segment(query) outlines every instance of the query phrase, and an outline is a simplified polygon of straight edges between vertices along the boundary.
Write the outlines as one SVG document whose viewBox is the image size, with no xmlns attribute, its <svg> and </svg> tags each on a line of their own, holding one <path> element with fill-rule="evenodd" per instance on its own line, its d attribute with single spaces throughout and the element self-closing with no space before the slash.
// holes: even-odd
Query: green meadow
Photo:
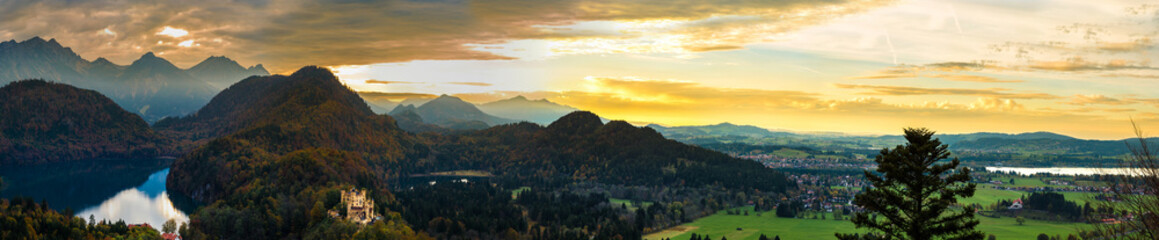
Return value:
<svg viewBox="0 0 1159 240">
<path fill-rule="evenodd" d="M 723 212 L 663 231 L 646 235 L 644 239 L 656 240 L 670 238 L 674 240 L 688 240 L 694 232 L 702 236 L 706 234 L 715 239 L 726 237 L 731 240 L 757 240 L 762 233 L 771 238 L 778 235 L 782 239 L 835 239 L 834 233 L 840 232 L 844 233 L 859 232 L 849 220 L 833 220 L 831 215 L 827 213 L 825 219 L 811 219 L 778 218 L 771 212 L 766 212 L 758 216 L 728 215 Z M 1034 239 L 1039 233 L 1046 233 L 1052 236 L 1057 234 L 1064 237 L 1068 234 L 1076 233 L 1084 224 L 1038 221 L 1034 220 L 1027 220 L 1024 225 L 1018 225 L 1013 218 L 995 218 L 976 216 L 981 222 L 978 229 L 988 234 L 993 234 L 999 239 Z M 751 211 L 753 207 L 742 208 Z"/>
</svg>

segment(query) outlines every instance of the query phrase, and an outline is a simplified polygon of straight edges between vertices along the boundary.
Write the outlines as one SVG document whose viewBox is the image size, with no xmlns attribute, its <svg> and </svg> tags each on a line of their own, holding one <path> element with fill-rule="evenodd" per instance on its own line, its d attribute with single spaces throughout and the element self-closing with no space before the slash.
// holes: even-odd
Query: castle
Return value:
<svg viewBox="0 0 1159 240">
<path fill-rule="evenodd" d="M 373 200 L 367 197 L 367 189 L 359 190 L 352 188 L 349 190 L 341 190 L 341 199 L 346 207 L 346 220 L 365 225 L 370 223 L 379 218 L 374 209 L 375 204 Z M 334 217 L 338 216 L 337 212 L 331 210 L 330 215 Z"/>
</svg>

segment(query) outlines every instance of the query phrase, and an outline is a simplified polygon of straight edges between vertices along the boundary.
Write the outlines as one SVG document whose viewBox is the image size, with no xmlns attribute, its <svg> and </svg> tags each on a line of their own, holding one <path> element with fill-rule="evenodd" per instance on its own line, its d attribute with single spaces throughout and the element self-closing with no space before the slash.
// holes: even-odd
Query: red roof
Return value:
<svg viewBox="0 0 1159 240">
<path fill-rule="evenodd" d="M 131 228 L 140 227 L 145 227 L 152 228 L 149 224 L 145 223 L 140 223 L 142 224 L 130 224 L 127 226 Z"/>
<path fill-rule="evenodd" d="M 160 235 L 163 239 L 170 240 L 174 240 L 181 239 L 179 235 L 172 233 L 164 233 Z"/>
</svg>

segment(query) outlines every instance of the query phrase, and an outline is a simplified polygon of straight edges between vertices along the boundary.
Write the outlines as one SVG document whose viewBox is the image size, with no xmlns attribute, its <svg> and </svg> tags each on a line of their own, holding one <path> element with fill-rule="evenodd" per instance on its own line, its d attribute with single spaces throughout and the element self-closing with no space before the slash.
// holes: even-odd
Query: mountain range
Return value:
<svg viewBox="0 0 1159 240">
<path fill-rule="evenodd" d="M 81 88 L 92 89 L 102 93 L 124 108 L 143 117 L 147 122 L 153 122 L 165 117 L 189 114 L 202 106 L 224 86 L 249 76 L 270 74 L 260 64 L 249 68 L 243 68 L 234 61 L 224 57 L 211 57 L 189 69 L 181 69 L 150 51 L 128 65 L 117 65 L 104 58 L 89 61 L 82 58 L 70 48 L 63 46 L 54 39 L 45 40 L 37 36 L 21 42 L 13 40 L 0 43 L 0 83 L 11 82 L 26 79 L 37 79 L 65 83 Z"/>
<path fill-rule="evenodd" d="M 722 187 L 779 192 L 791 187 L 784 175 L 752 161 L 733 158 L 720 153 L 666 139 L 652 129 L 635 127 L 623 121 L 603 123 L 600 117 L 588 112 L 573 112 L 544 127 L 533 123 L 504 124 L 478 131 L 468 131 L 449 134 L 409 134 L 403 131 L 391 116 L 374 114 L 360 97 L 342 84 L 328 69 L 306 66 L 289 76 L 252 77 L 228 87 L 194 115 L 157 122 L 156 128 L 179 136 L 184 131 L 192 142 L 204 142 L 174 162 L 167 183 L 171 190 L 181 192 L 210 205 L 193 215 L 193 228 L 214 236 L 244 236 L 262 239 L 274 239 L 304 235 L 318 224 L 325 224 L 325 209 L 333 209 L 339 202 L 328 200 L 339 190 L 354 187 L 367 188 L 375 199 L 392 199 L 385 185 L 413 173 L 474 169 L 501 174 L 502 181 L 522 181 L 528 184 L 556 184 L 580 180 L 622 185 Z M 421 106 L 405 105 L 396 115 L 421 118 L 424 109 L 454 109 L 485 120 L 487 116 L 456 97 L 442 96 Z M 271 232 L 248 232 L 237 225 L 261 226 Z"/>
<path fill-rule="evenodd" d="M 445 128 L 459 130 L 476 130 L 498 125 L 518 122 L 518 120 L 497 117 L 483 112 L 476 106 L 457 97 L 446 95 L 442 95 L 416 107 L 414 104 L 401 104 L 395 107 L 389 114 L 396 117 L 402 114 L 415 114 L 419 118 L 407 117 L 406 120 L 420 120 L 424 123 L 436 125 Z"/>
<path fill-rule="evenodd" d="M 386 98 L 392 93 L 362 92 L 360 94 L 368 103 L 375 112 L 386 113 L 399 119 L 400 114 L 411 112 L 419 117 L 407 117 L 399 121 L 401 126 L 409 131 L 428 131 L 433 130 L 426 126 L 421 126 L 417 124 L 427 124 L 454 130 L 476 130 L 495 125 L 527 121 L 543 125 L 547 125 L 566 114 L 580 110 L 571 107 L 551 102 L 545 99 L 535 100 L 530 100 L 523 96 L 519 96 L 481 104 L 473 104 L 454 96 L 444 95 L 434 98 L 423 96 L 407 98 L 397 102 Z M 423 120 L 420 122 L 409 121 L 419 119 Z M 392 106 L 389 110 L 383 109 L 387 106 Z"/>
<path fill-rule="evenodd" d="M 979 132 L 960 134 L 939 134 L 935 135 L 943 144 L 948 144 L 951 150 L 967 159 L 994 162 L 1004 161 L 1014 158 L 1027 158 L 1021 164 L 1033 164 L 1027 161 L 1038 159 L 1063 158 L 1052 162 L 1034 162 L 1034 166 L 1071 165 L 1075 164 L 1084 165 L 1096 164 L 1100 161 L 1130 154 L 1128 143 L 1135 144 L 1137 139 L 1109 140 L 1096 140 L 1080 139 L 1052 132 L 1000 133 Z M 874 151 L 904 143 L 904 138 L 899 135 L 864 136 L 841 134 L 818 134 L 775 131 L 749 125 L 737 125 L 729 123 L 723 123 L 712 125 L 688 126 L 675 126 L 671 127 L 653 124 L 647 126 L 671 138 L 682 142 L 704 146 L 723 151 L 739 149 L 748 149 L 759 146 L 774 146 L 834 152 L 853 152 L 875 154 Z M 752 147 L 739 146 L 735 144 L 748 145 Z M 1039 156 L 1030 158 L 1024 156 Z"/>
<path fill-rule="evenodd" d="M 515 119 L 528 121 L 542 125 L 547 125 L 569 113 L 580 110 L 575 108 L 551 102 L 546 99 L 530 100 L 521 95 L 512 98 L 481 104 L 477 106 L 481 111 L 492 115 Z"/>
</svg>

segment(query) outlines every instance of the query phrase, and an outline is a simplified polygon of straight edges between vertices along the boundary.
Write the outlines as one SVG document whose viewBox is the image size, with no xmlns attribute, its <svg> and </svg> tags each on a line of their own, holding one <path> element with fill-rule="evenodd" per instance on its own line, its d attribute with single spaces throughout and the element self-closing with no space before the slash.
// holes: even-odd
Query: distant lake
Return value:
<svg viewBox="0 0 1159 240">
<path fill-rule="evenodd" d="M 88 220 L 90 215 L 99 221 L 103 219 L 111 221 L 123 220 L 130 224 L 148 223 L 158 230 L 167 219 L 175 219 L 179 224 L 188 221 L 188 213 L 192 212 L 196 207 L 188 197 L 174 196 L 166 190 L 166 180 L 172 160 L 159 159 L 157 160 L 94 160 L 66 163 L 57 163 L 23 167 L 8 167 L 0 170 L 0 174 L 6 185 L 0 192 L 0 197 L 9 198 L 16 196 L 30 197 L 39 202 L 43 200 L 52 208 L 62 212 L 69 208 L 75 215 Z"/>
<path fill-rule="evenodd" d="M 1097 174 L 1106 175 L 1125 175 L 1123 174 L 1139 175 L 1131 172 L 1128 168 L 1095 168 L 1073 167 L 1002 167 L 987 166 L 986 170 L 994 172 L 1015 172 L 1021 175 L 1031 175 L 1039 173 L 1047 173 L 1059 175 L 1093 175 Z"/>
</svg>

